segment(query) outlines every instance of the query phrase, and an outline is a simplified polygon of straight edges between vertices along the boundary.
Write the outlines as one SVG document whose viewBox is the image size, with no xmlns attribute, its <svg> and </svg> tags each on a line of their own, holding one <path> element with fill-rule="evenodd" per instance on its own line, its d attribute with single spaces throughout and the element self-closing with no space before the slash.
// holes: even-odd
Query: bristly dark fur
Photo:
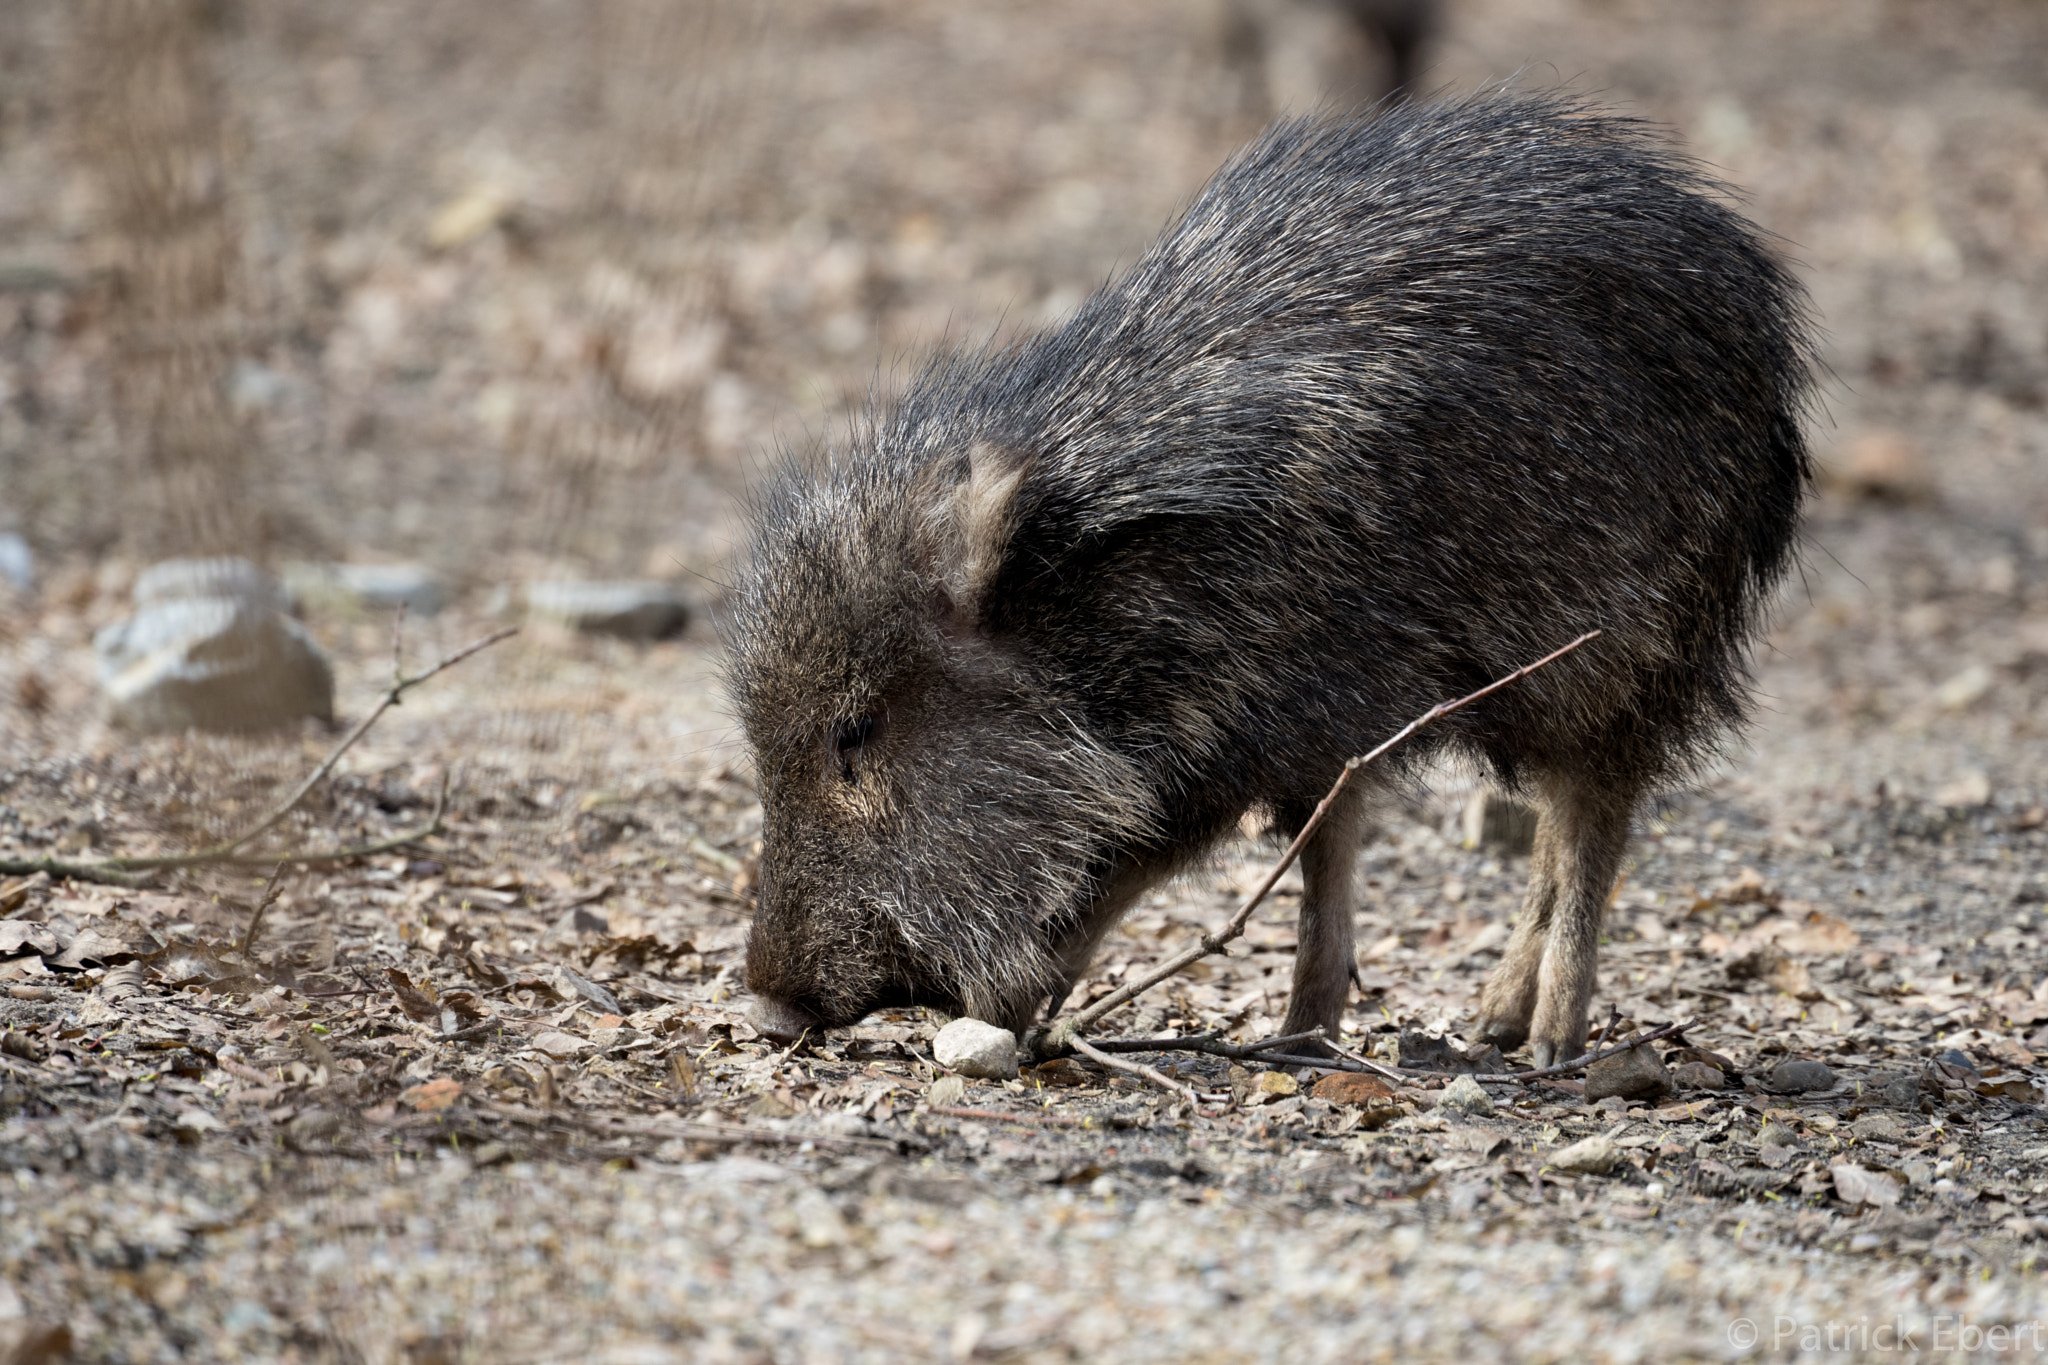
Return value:
<svg viewBox="0 0 2048 1365">
<path fill-rule="evenodd" d="M 1633 809 L 1647 792 L 1693 773 L 1745 716 L 1748 645 L 1790 556 L 1810 466 L 1800 424 L 1812 391 L 1812 348 L 1803 291 L 1714 183 L 1640 124 L 1557 97 L 1491 96 L 1340 122 L 1283 122 L 1221 172 L 1145 257 L 1060 326 L 1013 347 L 942 357 L 823 462 L 787 467 L 761 492 L 730 628 L 729 682 L 758 761 L 767 814 L 760 897 L 747 974 L 773 1025 L 848 1023 L 879 1004 L 926 1001 L 1017 1027 L 1065 983 L 1132 896 L 1206 848 L 1254 805 L 1296 829 L 1342 763 L 1411 717 L 1597 627 L 1602 640 L 1433 730 L 1400 756 L 1409 765 L 1448 747 L 1543 804 L 1529 898 L 1485 1006 L 1490 1032 L 1550 1058 L 1582 1038 L 1599 922 Z M 1351 861 L 1363 824 L 1346 818 L 1312 859 L 1290 1028 L 1337 1023 L 1350 958 Z"/>
</svg>

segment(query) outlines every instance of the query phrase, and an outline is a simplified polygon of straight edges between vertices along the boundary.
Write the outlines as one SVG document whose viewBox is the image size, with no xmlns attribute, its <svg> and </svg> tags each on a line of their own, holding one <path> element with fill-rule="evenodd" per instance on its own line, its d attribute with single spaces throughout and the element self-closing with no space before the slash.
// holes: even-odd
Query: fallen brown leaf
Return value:
<svg viewBox="0 0 2048 1365">
<path fill-rule="evenodd" d="M 462 1084 L 450 1077 L 438 1077 L 430 1081 L 412 1087 L 402 1092 L 399 1101 L 421 1113 L 436 1112 L 447 1108 L 460 1098 L 463 1092 Z"/>
<path fill-rule="evenodd" d="M 1336 1072 L 1321 1078 L 1312 1088 L 1310 1093 L 1312 1098 L 1340 1105 L 1369 1105 L 1392 1100 L 1394 1096 L 1393 1088 L 1380 1078 L 1353 1072 Z"/>
<path fill-rule="evenodd" d="M 392 989 L 393 996 L 402 1011 L 415 1022 L 426 1024 L 437 1024 L 440 1017 L 440 1008 L 429 986 L 425 989 L 416 986 L 404 972 L 396 968 L 386 968 L 386 974 Z"/>
</svg>

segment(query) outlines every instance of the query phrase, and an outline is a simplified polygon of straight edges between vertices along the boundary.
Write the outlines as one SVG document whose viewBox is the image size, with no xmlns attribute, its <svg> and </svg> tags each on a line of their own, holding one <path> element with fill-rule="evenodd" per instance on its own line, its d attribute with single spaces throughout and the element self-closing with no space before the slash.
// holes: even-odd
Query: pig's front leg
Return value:
<svg viewBox="0 0 2048 1365">
<path fill-rule="evenodd" d="M 1331 1039 L 1337 1038 L 1354 970 L 1353 923 L 1357 905 L 1356 860 L 1368 829 L 1367 793 L 1354 784 L 1343 791 L 1301 853 L 1305 889 L 1298 921 L 1298 946 L 1289 1006 L 1282 1032 L 1289 1035 L 1321 1027 Z M 1304 826 L 1314 807 L 1281 812 L 1281 828 L 1294 836 Z M 1296 1050 L 1318 1056 L 1322 1049 L 1304 1046 Z"/>
</svg>

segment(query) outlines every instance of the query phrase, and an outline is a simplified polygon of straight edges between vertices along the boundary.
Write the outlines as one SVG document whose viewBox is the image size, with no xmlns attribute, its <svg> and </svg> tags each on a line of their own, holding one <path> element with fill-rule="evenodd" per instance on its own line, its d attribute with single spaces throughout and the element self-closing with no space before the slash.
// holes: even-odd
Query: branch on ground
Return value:
<svg viewBox="0 0 2048 1365">
<path fill-rule="evenodd" d="M 1056 1025 L 1035 1041 L 1034 1049 L 1041 1057 L 1061 1056 L 1082 1050 L 1106 1062 L 1097 1045 L 1087 1044 L 1080 1036 L 1101 1018 L 1198 961 L 1221 952 L 1245 931 L 1251 915 L 1301 854 L 1354 774 L 1432 723 L 1458 711 L 1552 663 L 1601 634 L 1589 631 L 1566 645 L 1459 699 L 1437 704 L 1368 753 L 1347 760 L 1330 789 L 1273 867 L 1246 899 L 1219 934 L 1205 934 L 1152 971 L 1120 987 Z M 1176 1094 L 1189 1093 L 1154 1073 L 1154 1078 Z"/>
<path fill-rule="evenodd" d="M 193 866 L 291 864 L 340 861 L 394 850 L 444 832 L 443 820 L 448 784 L 445 773 L 430 824 L 375 843 L 321 850 L 247 855 L 241 851 L 284 820 L 391 707 L 399 704 L 404 693 L 488 647 L 518 633 L 518 627 L 506 627 L 474 641 L 443 658 L 420 674 L 404 675 L 398 656 L 398 631 L 404 619 L 402 610 L 394 629 L 394 666 L 392 683 L 376 704 L 283 801 L 243 832 L 223 842 L 187 854 L 146 857 L 116 857 L 81 864 L 50 859 L 0 859 L 0 875 L 30 875 L 41 871 L 58 878 L 135 888 L 144 882 L 132 874 Z"/>
</svg>

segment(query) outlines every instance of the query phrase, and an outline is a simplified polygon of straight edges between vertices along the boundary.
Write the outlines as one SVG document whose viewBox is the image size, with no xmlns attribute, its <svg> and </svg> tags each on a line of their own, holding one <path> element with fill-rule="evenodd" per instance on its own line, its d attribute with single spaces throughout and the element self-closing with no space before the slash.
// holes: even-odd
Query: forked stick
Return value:
<svg viewBox="0 0 2048 1365">
<path fill-rule="evenodd" d="M 495 643 L 518 633 L 518 627 L 506 627 L 468 644 L 417 675 L 404 676 L 394 656 L 394 680 L 373 709 L 359 721 L 292 793 L 253 826 L 231 839 L 187 855 L 106 859 L 100 866 L 120 872 L 202 864 L 225 860 L 281 822 L 333 769 L 340 759 L 407 691 Z"/>
<path fill-rule="evenodd" d="M 276 855 L 245 855 L 239 851 L 279 824 L 333 769 L 340 759 L 407 691 L 486 648 L 519 632 L 517 627 L 507 627 L 480 638 L 446 656 L 420 674 L 405 676 L 399 649 L 399 633 L 404 618 L 402 609 L 394 626 L 393 681 L 377 704 L 291 793 L 258 822 L 231 839 L 188 854 L 147 857 L 115 857 L 88 863 L 0 859 L 0 874 L 17 875 L 43 871 L 55 878 L 67 878 L 125 886 L 138 885 L 130 873 L 228 863 L 301 863 L 335 861 L 387 851 L 441 832 L 448 784 L 445 772 L 430 825 L 374 844 Z"/>
<path fill-rule="evenodd" d="M 1218 953 L 1244 932 L 1251 915 L 1300 855 L 1355 772 L 1395 748 L 1423 728 L 1539 670 L 1602 634 L 1596 630 L 1587 632 L 1570 643 L 1459 699 L 1437 704 L 1369 752 L 1347 760 L 1333 785 L 1277 862 L 1218 934 L 1204 934 L 1151 972 L 1120 987 L 1050 1029 L 1037 1046 L 1042 1056 L 1059 1056 L 1072 1050 L 1079 1035 L 1106 1015 L 1199 960 Z"/>
</svg>

